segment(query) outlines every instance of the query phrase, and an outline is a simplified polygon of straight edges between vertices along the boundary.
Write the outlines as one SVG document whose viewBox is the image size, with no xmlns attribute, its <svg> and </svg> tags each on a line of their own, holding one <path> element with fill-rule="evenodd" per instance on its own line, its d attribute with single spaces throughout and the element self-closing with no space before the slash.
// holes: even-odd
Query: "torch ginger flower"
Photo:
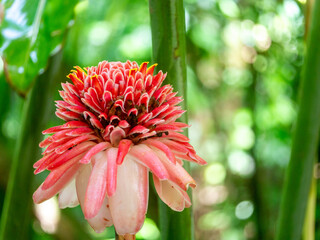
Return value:
<svg viewBox="0 0 320 240">
<path fill-rule="evenodd" d="M 189 143 L 189 139 L 180 133 L 189 125 L 175 121 L 185 112 L 178 104 L 183 101 L 182 97 L 177 97 L 171 85 L 160 86 L 167 75 L 160 72 L 154 76 L 153 72 L 156 65 L 147 68 L 147 63 L 142 63 L 139 68 L 136 62 L 111 62 L 103 61 L 96 67 L 89 67 L 84 70 L 77 66 L 68 76 L 73 83 L 62 83 L 63 91 L 59 91 L 63 101 L 56 101 L 56 115 L 67 123 L 47 129 L 42 134 L 53 134 L 40 143 L 40 147 L 45 148 L 42 158 L 34 164 L 35 175 L 47 169 L 51 172 L 33 195 L 34 203 L 40 203 L 59 193 L 59 208 L 73 207 L 80 204 L 85 217 L 93 229 L 97 232 L 103 231 L 106 227 L 114 225 L 118 235 L 135 234 L 140 230 L 143 224 L 147 210 L 148 200 L 148 174 L 150 170 L 153 177 L 155 188 L 160 198 L 173 210 L 180 211 L 192 204 L 186 191 L 188 186 L 195 187 L 195 182 L 182 165 L 182 159 L 200 164 L 206 164 L 204 160 L 199 157 Z"/>
</svg>

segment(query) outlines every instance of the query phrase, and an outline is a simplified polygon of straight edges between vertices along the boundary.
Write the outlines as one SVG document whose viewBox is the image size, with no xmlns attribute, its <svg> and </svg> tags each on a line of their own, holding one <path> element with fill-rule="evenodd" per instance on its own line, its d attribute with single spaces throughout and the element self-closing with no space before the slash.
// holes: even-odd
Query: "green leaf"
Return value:
<svg viewBox="0 0 320 240">
<path fill-rule="evenodd" d="M 6 76 L 7 80 L 16 91 L 21 95 L 25 95 L 31 87 L 36 77 L 39 73 L 43 72 L 47 64 L 48 58 L 58 50 L 63 38 L 64 33 L 73 15 L 73 10 L 77 1 L 69 0 L 36 0 L 32 1 L 24 0 L 4 0 L 2 3 L 5 9 L 2 23 L 0 41 L 0 51 L 3 58 Z"/>
<path fill-rule="evenodd" d="M 150 11 L 152 35 L 153 58 L 153 62 L 158 63 L 158 68 L 168 73 L 167 77 L 165 81 L 173 86 L 179 95 L 186 97 L 186 51 L 185 28 L 185 21 L 183 4 L 183 0 L 164 0 L 160 1 L 156 0 L 150 0 Z M 193 232 L 192 209 L 188 208 L 181 212 L 177 212 L 173 211 L 160 200 L 159 201 L 160 231 L 162 240 L 167 240 L 171 239 L 180 240 L 188 240 L 193 239 Z M 180 120 L 187 123 L 186 113 Z M 189 164 L 185 162 L 184 167 L 189 171 Z M 186 98 L 182 105 L 183 108 L 186 109 Z"/>
<path fill-rule="evenodd" d="M 27 96 L 27 101 L 25 102 L 24 109 L 23 121 L 10 172 L 9 182 L 7 187 L 1 220 L 0 240 L 15 239 L 30 239 L 28 236 L 28 227 L 32 224 L 30 223 L 32 212 L 31 214 L 33 182 L 33 170 L 32 166 L 35 161 L 40 158 L 41 152 L 38 145 L 43 137 L 41 133 L 54 111 L 53 99 L 54 93 L 54 89 L 57 89 L 57 85 L 60 81 L 61 77 L 57 71 L 60 66 L 62 54 L 60 53 L 53 57 L 52 63 L 47 71 L 42 74 L 37 80 L 32 90 Z"/>
<path fill-rule="evenodd" d="M 320 46 L 320 13 L 320 1 L 315 1 L 311 21 L 311 27 L 308 34 L 307 51 L 302 75 L 300 103 L 299 108 L 297 121 L 294 134 L 290 161 L 287 169 L 280 212 L 280 215 L 276 238 L 278 240 L 288 239 L 293 240 L 301 240 L 302 227 L 305 217 L 306 208 L 313 174 L 313 170 L 319 135 L 320 121 Z"/>
</svg>

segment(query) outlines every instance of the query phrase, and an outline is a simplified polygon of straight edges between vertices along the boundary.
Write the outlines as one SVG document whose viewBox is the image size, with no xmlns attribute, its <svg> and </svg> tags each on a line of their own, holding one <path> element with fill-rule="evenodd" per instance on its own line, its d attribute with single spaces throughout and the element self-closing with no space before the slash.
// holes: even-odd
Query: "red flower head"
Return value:
<svg viewBox="0 0 320 240">
<path fill-rule="evenodd" d="M 111 62 L 103 61 L 96 67 L 89 67 L 84 70 L 77 66 L 68 76 L 73 83 L 62 83 L 63 91 L 59 91 L 63 100 L 56 102 L 57 108 L 56 115 L 65 121 L 65 124 L 47 129 L 42 134 L 53 134 L 40 143 L 40 147 L 46 148 L 41 159 L 34 164 L 36 174 L 48 169 L 50 174 L 33 195 L 34 203 L 40 203 L 59 193 L 59 204 L 61 208 L 72 207 L 80 204 L 85 217 L 94 230 L 98 232 L 102 231 L 108 226 L 114 225 L 118 234 L 135 234 L 142 227 L 147 209 L 148 197 L 148 172 L 151 171 L 157 193 L 164 202 L 175 211 L 181 211 L 186 207 L 190 206 L 191 202 L 186 191 L 189 185 L 195 187 L 195 182 L 182 166 L 182 159 L 201 164 L 207 163 L 197 155 L 192 146 L 188 143 L 189 139 L 180 133 L 189 125 L 175 121 L 185 112 L 177 105 L 184 99 L 177 97 L 171 85 L 160 86 L 167 75 L 160 72 L 153 77 L 153 72 L 156 65 L 147 68 L 147 63 L 143 63 L 139 68 L 136 62 Z"/>
</svg>

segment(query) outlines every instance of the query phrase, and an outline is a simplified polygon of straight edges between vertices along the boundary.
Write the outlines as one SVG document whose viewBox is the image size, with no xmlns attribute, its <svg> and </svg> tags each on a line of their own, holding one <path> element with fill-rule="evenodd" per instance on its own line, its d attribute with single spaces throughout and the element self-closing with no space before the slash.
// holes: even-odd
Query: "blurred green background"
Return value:
<svg viewBox="0 0 320 240">
<path fill-rule="evenodd" d="M 304 19 L 305 1 L 278 0 L 184 0 L 187 32 L 187 99 L 190 128 L 189 132 L 191 143 L 208 164 L 203 167 L 192 165 L 192 173 L 199 186 L 193 191 L 193 208 L 196 240 L 217 240 L 274 239 L 275 227 L 279 207 L 284 171 L 290 156 L 291 132 L 296 115 L 300 72 L 303 61 L 305 23 Z M 77 2 L 64 1 L 67 7 L 60 7 L 59 14 L 40 20 L 45 22 L 48 28 L 38 30 L 48 46 L 43 49 L 32 49 L 28 52 L 32 60 L 36 59 L 34 66 L 25 77 L 36 75 L 45 71 L 47 57 L 63 49 L 63 67 L 59 81 L 64 82 L 68 80 L 65 76 L 72 67 L 78 65 L 84 67 L 94 65 L 103 60 L 114 61 L 134 60 L 138 62 L 151 61 L 152 48 L 148 0 L 121 0 L 113 1 L 85 0 Z M 103 234 L 96 234 L 84 220 L 80 207 L 59 211 L 56 200 L 51 200 L 35 208 L 33 222 L 30 228 L 32 239 L 104 239 L 113 238 L 114 234 L 113 229 L 107 229 Z M 23 98 L 11 89 L 5 80 L 3 67 L 4 63 L 0 62 L 0 207 L 3 203 L 10 166 L 21 123 Z M 11 35 L 4 31 L 10 29 L 8 18 L 3 23 L 1 50 L 4 56 L 20 62 L 21 54 L 8 50 L 5 39 L 14 40 L 16 26 L 12 27 Z M 149 214 L 144 226 L 137 236 L 138 239 L 159 239 L 160 234 L 153 214 Z M 66 33 L 55 29 L 56 20 L 69 21 Z M 43 10 L 50 13 L 50 9 L 56 9 L 60 1 L 49 0 Z M 25 1 L 6 2 L 5 4 L 17 4 L 15 10 L 20 9 L 22 14 L 26 9 L 18 6 Z M 53 113 L 48 127 L 60 123 Z M 45 174 L 35 177 L 35 186 L 40 184 Z M 14 69 L 9 67 L 9 72 L 20 74 L 24 69 Z M 55 99 L 59 99 L 58 90 L 62 88 L 57 85 Z M 3 20 L 3 7 L 0 16 Z M 320 238 L 319 230 L 315 233 Z M 19 46 L 25 48 L 25 43 Z"/>
</svg>

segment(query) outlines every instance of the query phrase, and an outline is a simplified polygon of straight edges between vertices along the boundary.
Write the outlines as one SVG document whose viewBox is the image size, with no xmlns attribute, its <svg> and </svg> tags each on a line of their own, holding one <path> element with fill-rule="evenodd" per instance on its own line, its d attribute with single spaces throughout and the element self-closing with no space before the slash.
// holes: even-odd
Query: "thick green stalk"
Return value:
<svg viewBox="0 0 320 240">
<path fill-rule="evenodd" d="M 17 239 L 30 239 L 28 236 L 28 229 L 32 223 L 30 223 L 32 212 L 32 202 L 33 170 L 32 166 L 35 161 L 40 158 L 40 150 L 38 145 L 42 138 L 41 132 L 44 128 L 54 108 L 54 104 L 52 104 L 53 91 L 55 84 L 60 80 L 56 76 L 57 69 L 60 65 L 61 59 L 61 53 L 52 58 L 49 69 L 37 79 L 32 91 L 27 95 L 27 99 L 25 103 L 21 129 L 14 156 L 10 172 L 10 176 L 5 198 L 4 206 L 1 219 L 0 240 Z"/>
<path fill-rule="evenodd" d="M 183 4 L 183 0 L 149 0 L 152 34 L 153 56 L 153 62 L 158 63 L 159 68 L 168 74 L 165 81 L 173 86 L 178 93 L 186 97 L 186 51 L 185 28 L 185 21 Z M 185 209 L 182 213 L 172 211 L 161 201 L 159 202 L 160 230 L 162 240 L 172 239 L 179 240 L 179 239 L 188 240 L 193 239 L 193 233 L 192 208 Z M 185 114 L 180 120 L 187 123 L 187 118 Z M 186 109 L 186 99 L 184 100 L 182 108 Z M 185 163 L 184 166 L 189 171 L 189 164 Z"/>
<path fill-rule="evenodd" d="M 315 238 L 315 227 L 316 209 L 316 205 L 317 185 L 317 179 L 313 177 L 311 187 L 308 200 L 306 215 L 304 222 L 303 231 L 303 235 L 302 239 L 305 240 L 314 240 Z"/>
<path fill-rule="evenodd" d="M 302 75 L 300 103 L 297 121 L 294 134 L 290 161 L 287 170 L 282 199 L 276 239 L 279 240 L 287 239 L 294 240 L 301 240 L 302 229 L 311 182 L 313 174 L 313 169 L 318 139 L 320 123 L 320 67 L 320 30 L 320 0 L 316 0 L 314 4 L 307 44 L 307 52 Z"/>
</svg>

